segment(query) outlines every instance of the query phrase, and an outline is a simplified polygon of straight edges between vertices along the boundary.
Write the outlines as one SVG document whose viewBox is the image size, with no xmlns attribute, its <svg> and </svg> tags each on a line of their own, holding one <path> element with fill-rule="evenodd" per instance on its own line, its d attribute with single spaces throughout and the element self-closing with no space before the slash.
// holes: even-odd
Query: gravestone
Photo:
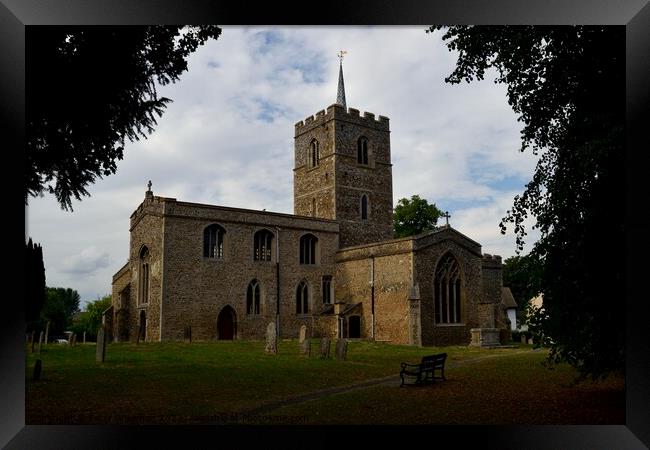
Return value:
<svg viewBox="0 0 650 450">
<path fill-rule="evenodd" d="M 307 327 L 304 325 L 303 324 L 300 328 L 299 335 L 299 343 L 301 344 L 305 341 L 306 337 L 306 333 Z"/>
<path fill-rule="evenodd" d="M 184 341 L 187 342 L 191 343 L 192 341 L 192 333 L 191 326 L 186 326 L 184 329 Z"/>
<path fill-rule="evenodd" d="M 101 362 L 102 364 L 105 360 L 106 341 L 105 338 L 105 330 L 102 325 L 99 329 L 97 336 L 96 353 L 96 362 Z"/>
<path fill-rule="evenodd" d="M 73 333 L 72 336 L 72 345 L 73 347 L 76 346 L 76 333 Z"/>
<path fill-rule="evenodd" d="M 70 348 L 72 346 L 72 342 L 73 334 L 72 332 L 68 337 L 68 344 Z"/>
<path fill-rule="evenodd" d="M 38 358 L 35 363 L 34 369 L 33 372 L 33 380 L 37 381 L 40 380 L 42 368 L 42 361 Z"/>
<path fill-rule="evenodd" d="M 347 356 L 347 351 L 348 343 L 347 339 L 340 339 L 337 341 L 336 348 L 336 358 L 339 360 L 346 360 Z"/>
<path fill-rule="evenodd" d="M 83 334 L 83 344 L 87 343 L 86 342 L 86 331 L 84 331 Z"/>
<path fill-rule="evenodd" d="M 35 332 L 33 330 L 30 335 L 30 341 L 31 351 L 33 354 L 34 350 L 34 336 Z"/>
<path fill-rule="evenodd" d="M 309 339 L 304 339 L 300 344 L 300 355 L 310 357 L 311 351 L 311 340 Z"/>
<path fill-rule="evenodd" d="M 275 322 L 270 322 L 267 327 L 266 332 L 266 344 L 265 351 L 266 353 L 277 354 L 277 344 L 276 327 Z"/>
<path fill-rule="evenodd" d="M 42 330 L 39 335 L 38 353 L 40 354 L 41 353 L 44 336 L 44 332 Z"/>
<path fill-rule="evenodd" d="M 49 341 L 49 337 L 50 321 L 48 321 L 46 325 L 45 335 L 44 342 L 44 343 L 46 346 Z"/>
<path fill-rule="evenodd" d="M 320 357 L 324 359 L 330 357 L 330 347 L 331 341 L 329 337 L 323 337 L 320 342 Z"/>
<path fill-rule="evenodd" d="M 525 335 L 521 335 L 521 342 L 522 344 L 526 344 L 527 342 L 526 336 Z"/>
</svg>

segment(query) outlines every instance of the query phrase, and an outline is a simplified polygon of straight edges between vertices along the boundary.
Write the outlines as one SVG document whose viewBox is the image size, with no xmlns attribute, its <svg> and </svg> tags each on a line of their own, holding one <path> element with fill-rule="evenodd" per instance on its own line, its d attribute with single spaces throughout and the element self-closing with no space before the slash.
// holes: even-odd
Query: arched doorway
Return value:
<svg viewBox="0 0 650 450">
<path fill-rule="evenodd" d="M 236 314 L 233 308 L 229 306 L 225 306 L 221 311 L 218 316 L 217 321 L 217 340 L 231 340 L 235 339 L 236 333 Z"/>
<path fill-rule="evenodd" d="M 140 339 L 141 341 L 145 341 L 146 335 L 146 314 L 144 310 L 141 310 L 140 315 L 139 340 Z"/>
<path fill-rule="evenodd" d="M 349 338 L 360 338 L 360 316 L 350 316 L 348 320 L 348 328 Z"/>
</svg>

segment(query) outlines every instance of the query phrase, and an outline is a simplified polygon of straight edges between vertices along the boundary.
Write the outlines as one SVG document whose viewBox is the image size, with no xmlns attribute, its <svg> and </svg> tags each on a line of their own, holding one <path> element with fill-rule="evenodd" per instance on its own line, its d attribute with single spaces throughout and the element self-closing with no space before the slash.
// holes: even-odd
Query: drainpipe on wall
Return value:
<svg viewBox="0 0 650 450">
<path fill-rule="evenodd" d="M 375 259 L 374 255 L 371 258 L 371 278 L 370 282 L 371 288 L 371 337 L 374 341 L 375 337 L 375 313 L 374 311 L 375 307 L 374 303 L 375 303 Z"/>
<path fill-rule="evenodd" d="M 276 227 L 276 336 L 279 340 L 280 332 L 280 253 L 279 249 L 280 241 L 280 231 L 279 227 Z"/>
</svg>

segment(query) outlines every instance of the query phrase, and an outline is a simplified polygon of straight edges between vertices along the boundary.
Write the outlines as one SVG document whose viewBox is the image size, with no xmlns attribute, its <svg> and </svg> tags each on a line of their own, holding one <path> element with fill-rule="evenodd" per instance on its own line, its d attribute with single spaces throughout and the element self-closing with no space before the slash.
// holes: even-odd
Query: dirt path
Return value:
<svg viewBox="0 0 650 450">
<path fill-rule="evenodd" d="M 266 403 L 258 407 L 241 412 L 241 414 L 249 416 L 262 415 L 270 411 L 281 408 L 286 406 L 298 404 L 338 394 L 367 388 L 380 385 L 391 385 L 398 386 L 402 383 L 398 373 L 389 376 L 371 379 L 348 385 L 335 387 L 319 390 L 278 401 Z M 488 359 L 495 358 L 505 357 L 532 351 L 528 349 L 511 352 L 488 355 L 447 364 L 445 366 L 446 370 Z"/>
</svg>

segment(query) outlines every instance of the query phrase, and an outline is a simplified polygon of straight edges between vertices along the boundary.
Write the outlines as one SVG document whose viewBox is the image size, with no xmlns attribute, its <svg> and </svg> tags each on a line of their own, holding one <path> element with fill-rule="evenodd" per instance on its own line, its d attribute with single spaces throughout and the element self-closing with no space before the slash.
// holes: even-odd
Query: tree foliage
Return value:
<svg viewBox="0 0 650 450">
<path fill-rule="evenodd" d="M 75 332 L 78 336 L 82 336 L 84 332 L 86 332 L 87 340 L 94 341 L 98 331 L 102 323 L 102 315 L 111 305 L 111 295 L 107 295 L 92 302 L 87 303 L 84 311 L 77 315 L 78 318 L 76 319 L 71 327 L 71 331 Z"/>
<path fill-rule="evenodd" d="M 394 210 L 393 220 L 395 237 L 405 237 L 415 235 L 435 228 L 438 219 L 442 213 L 436 206 L 435 203 L 429 204 L 427 200 L 419 197 L 419 195 L 413 195 L 410 200 L 406 198 L 400 199 Z"/>
<path fill-rule="evenodd" d="M 34 244 L 30 237 L 25 248 L 25 317 L 29 328 L 31 328 L 31 323 L 37 320 L 45 301 L 45 294 L 46 282 L 42 248 L 39 244 Z"/>
<path fill-rule="evenodd" d="M 48 287 L 46 290 L 46 297 L 44 305 L 41 312 L 40 318 L 35 327 L 36 330 L 44 330 L 48 321 L 50 322 L 50 335 L 61 335 L 72 323 L 72 316 L 79 312 L 80 297 L 77 291 L 70 288 L 56 288 Z"/>
<path fill-rule="evenodd" d="M 522 315 L 526 311 L 529 300 L 538 295 L 541 290 L 540 284 L 541 276 L 541 268 L 539 262 L 534 254 L 529 254 L 524 256 L 518 255 L 513 256 L 504 260 L 503 265 L 503 286 L 509 287 L 518 306 L 518 315 Z"/>
<path fill-rule="evenodd" d="M 150 134 L 170 99 L 158 96 L 155 86 L 175 82 L 187 67 L 186 58 L 209 38 L 217 39 L 221 32 L 218 26 L 179 27 L 175 26 L 37 26 L 26 28 L 26 184 L 25 199 L 48 192 L 55 195 L 62 209 L 72 209 L 71 199 L 89 195 L 86 187 L 97 179 L 116 173 L 116 161 L 123 158 L 125 139 L 133 141 Z"/>
<path fill-rule="evenodd" d="M 624 139 L 625 91 L 625 27 L 584 26 L 454 26 L 444 30 L 443 38 L 449 49 L 459 51 L 455 70 L 445 80 L 450 83 L 483 79 L 489 68 L 496 71 L 495 83 L 506 83 L 508 101 L 523 123 L 521 152 L 529 148 L 540 157 L 533 175 L 522 194 L 515 197 L 513 207 L 507 212 L 500 225 L 503 234 L 512 225 L 516 238 L 517 249 L 522 250 L 526 233 L 523 221 L 529 216 L 534 217 L 541 236 L 532 251 L 542 264 L 541 290 L 544 296 L 544 316 L 539 319 L 540 330 L 551 345 L 550 362 L 566 361 L 578 368 L 582 376 L 600 377 L 624 368 L 624 308 L 622 266 L 623 218 L 612 210 L 612 205 L 620 204 L 624 183 L 622 160 Z M 442 27 L 432 27 L 427 31 L 433 31 Z"/>
</svg>

